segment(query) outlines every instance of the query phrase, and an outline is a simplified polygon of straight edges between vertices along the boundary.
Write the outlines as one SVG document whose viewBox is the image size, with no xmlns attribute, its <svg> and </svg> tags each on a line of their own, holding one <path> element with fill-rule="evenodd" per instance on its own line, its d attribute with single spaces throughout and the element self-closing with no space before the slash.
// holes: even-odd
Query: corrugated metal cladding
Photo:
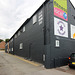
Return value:
<svg viewBox="0 0 75 75">
<path fill-rule="evenodd" d="M 47 0 L 49 1 L 45 1 L 44 3 L 32 16 L 25 22 L 23 24 L 18 30 L 11 38 L 9 43 L 10 53 L 21 56 L 25 58 L 30 59 L 34 61 L 36 61 L 44 64 L 46 68 L 50 68 L 62 66 L 67 64 L 69 55 L 73 52 L 75 52 L 75 10 L 73 6 L 69 0 L 65 0 L 63 3 L 63 0 Z"/>
</svg>

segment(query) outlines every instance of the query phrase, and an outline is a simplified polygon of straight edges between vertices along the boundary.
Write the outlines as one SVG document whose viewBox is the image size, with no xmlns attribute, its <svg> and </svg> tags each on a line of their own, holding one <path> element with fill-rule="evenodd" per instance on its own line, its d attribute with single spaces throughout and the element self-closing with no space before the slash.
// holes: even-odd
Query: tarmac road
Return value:
<svg viewBox="0 0 75 75">
<path fill-rule="evenodd" d="M 60 71 L 59 69 L 54 69 L 56 68 L 52 69 L 45 69 L 41 64 L 31 61 L 26 60 L 20 57 L 8 54 L 2 51 L 0 51 L 0 75 L 74 75 L 72 74 L 67 72 Z M 75 72 L 74 74 L 75 75 Z"/>
</svg>

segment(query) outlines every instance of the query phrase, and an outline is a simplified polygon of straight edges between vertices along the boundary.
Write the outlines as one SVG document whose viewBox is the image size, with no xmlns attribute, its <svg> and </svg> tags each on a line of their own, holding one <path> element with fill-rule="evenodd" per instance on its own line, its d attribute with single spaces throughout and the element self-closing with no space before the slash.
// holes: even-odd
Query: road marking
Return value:
<svg viewBox="0 0 75 75">
<path fill-rule="evenodd" d="M 5 50 L 0 50 L 0 51 L 4 51 L 5 53 Z"/>
<path fill-rule="evenodd" d="M 26 62 L 35 66 L 39 66 L 41 65 L 34 62 L 27 60 L 17 56 L 13 55 L 8 53 L 8 54 L 13 56 L 21 60 Z"/>
</svg>

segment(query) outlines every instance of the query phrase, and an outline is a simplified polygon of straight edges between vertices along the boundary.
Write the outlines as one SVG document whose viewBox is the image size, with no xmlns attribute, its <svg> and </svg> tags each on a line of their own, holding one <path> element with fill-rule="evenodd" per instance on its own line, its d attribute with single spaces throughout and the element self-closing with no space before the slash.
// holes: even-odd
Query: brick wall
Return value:
<svg viewBox="0 0 75 75">
<path fill-rule="evenodd" d="M 3 40 L 0 44 L 0 49 L 5 49 L 5 44 L 6 44 Z"/>
</svg>

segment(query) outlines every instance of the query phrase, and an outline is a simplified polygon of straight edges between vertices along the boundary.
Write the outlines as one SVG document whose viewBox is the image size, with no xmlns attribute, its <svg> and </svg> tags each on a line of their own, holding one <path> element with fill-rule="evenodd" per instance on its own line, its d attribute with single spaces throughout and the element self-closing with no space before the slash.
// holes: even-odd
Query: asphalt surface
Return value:
<svg viewBox="0 0 75 75">
<path fill-rule="evenodd" d="M 75 67 L 69 68 L 69 66 L 62 66 L 64 67 L 59 67 L 55 69 L 57 70 L 68 73 L 74 75 L 75 75 Z"/>
<path fill-rule="evenodd" d="M 35 62 L 26 60 L 20 57 L 8 54 L 2 51 L 0 51 L 0 75 L 70 75 L 75 75 L 75 73 L 73 74 L 73 71 L 72 73 L 66 72 L 65 73 L 62 69 L 61 71 L 60 68 L 49 69 L 45 69 L 43 66 L 43 65 L 40 64 Z"/>
</svg>

